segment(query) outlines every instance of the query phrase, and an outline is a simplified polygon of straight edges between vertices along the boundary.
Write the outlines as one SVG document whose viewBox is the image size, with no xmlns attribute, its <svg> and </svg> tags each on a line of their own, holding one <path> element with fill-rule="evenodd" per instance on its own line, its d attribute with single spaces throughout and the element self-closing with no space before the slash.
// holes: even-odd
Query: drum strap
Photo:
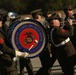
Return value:
<svg viewBox="0 0 76 75">
<path fill-rule="evenodd" d="M 69 36 L 66 40 L 65 40 L 58 44 L 56 44 L 54 43 L 52 34 L 55 28 L 54 27 L 51 31 L 51 39 L 52 43 L 56 46 L 54 47 L 59 47 L 69 42 L 70 40 Z"/>
</svg>

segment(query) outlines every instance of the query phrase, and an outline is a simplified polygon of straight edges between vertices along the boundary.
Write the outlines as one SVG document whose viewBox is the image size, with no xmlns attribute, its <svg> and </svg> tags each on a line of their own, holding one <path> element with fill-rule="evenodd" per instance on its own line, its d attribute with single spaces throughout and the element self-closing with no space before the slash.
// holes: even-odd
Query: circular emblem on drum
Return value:
<svg viewBox="0 0 76 75">
<path fill-rule="evenodd" d="M 12 32 L 11 37 L 11 41 L 12 45 L 15 50 L 18 50 L 22 52 L 27 52 L 30 54 L 26 57 L 32 58 L 38 56 L 44 49 L 46 47 L 47 39 L 45 28 L 42 26 L 42 24 L 34 20 L 26 20 L 22 21 L 18 23 L 17 22 L 17 26 L 16 24 Z"/>
</svg>

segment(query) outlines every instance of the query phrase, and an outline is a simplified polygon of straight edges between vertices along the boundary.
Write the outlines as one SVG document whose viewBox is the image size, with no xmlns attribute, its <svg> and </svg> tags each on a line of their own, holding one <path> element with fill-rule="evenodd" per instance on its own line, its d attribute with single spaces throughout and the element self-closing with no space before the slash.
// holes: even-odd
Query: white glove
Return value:
<svg viewBox="0 0 76 75">
<path fill-rule="evenodd" d="M 21 51 L 16 50 L 16 56 L 20 57 L 24 56 L 24 53 L 20 52 Z"/>
<path fill-rule="evenodd" d="M 21 57 L 27 57 L 29 53 L 25 52 L 24 53 L 17 50 L 16 51 L 16 56 Z"/>
<path fill-rule="evenodd" d="M 25 53 L 24 58 L 28 56 L 30 54 L 26 52 Z"/>
<path fill-rule="evenodd" d="M 19 59 L 19 57 L 15 57 L 14 56 L 13 61 L 18 61 Z"/>
</svg>

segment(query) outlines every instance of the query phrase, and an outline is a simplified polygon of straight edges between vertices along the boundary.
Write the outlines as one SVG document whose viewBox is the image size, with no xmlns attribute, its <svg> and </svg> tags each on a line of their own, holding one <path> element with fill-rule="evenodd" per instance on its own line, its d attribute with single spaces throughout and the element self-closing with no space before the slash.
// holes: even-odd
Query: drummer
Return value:
<svg viewBox="0 0 76 75">
<path fill-rule="evenodd" d="M 40 55 L 39 57 L 41 62 L 42 67 L 37 71 L 36 75 L 50 75 L 49 71 L 50 73 L 49 69 L 50 63 L 51 62 L 50 57 L 50 53 L 48 49 L 48 47 L 47 47 L 43 50 L 45 51 L 41 54 Z M 38 9 L 31 12 L 31 14 L 33 19 L 39 22 L 45 27 L 44 23 L 44 20 L 42 18 L 42 9 Z M 47 28 L 45 28 L 45 29 L 46 29 Z"/>
<path fill-rule="evenodd" d="M 33 68 L 30 58 L 28 58 L 20 57 L 19 59 L 20 71 L 20 75 L 24 75 L 25 73 L 24 68 L 26 67 L 28 74 L 29 75 L 34 75 Z M 20 19 L 20 17 L 18 13 L 13 12 L 9 12 L 8 15 L 8 16 L 10 20 L 9 26 L 10 25 L 12 25 L 12 23 Z M 16 66 L 17 66 L 17 65 L 16 64 Z"/>
</svg>

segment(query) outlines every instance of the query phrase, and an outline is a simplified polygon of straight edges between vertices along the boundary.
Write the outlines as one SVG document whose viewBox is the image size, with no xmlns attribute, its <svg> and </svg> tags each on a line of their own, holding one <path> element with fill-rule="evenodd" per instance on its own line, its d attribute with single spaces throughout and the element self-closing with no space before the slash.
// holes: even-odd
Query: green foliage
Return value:
<svg viewBox="0 0 76 75">
<path fill-rule="evenodd" d="M 0 8 L 3 8 L 7 10 L 8 11 L 13 11 L 23 13 L 28 13 L 33 10 L 36 9 L 41 8 L 45 10 L 49 9 L 54 10 L 61 10 L 66 7 L 66 6 L 71 4 L 72 6 L 72 7 L 76 8 L 76 0 L 0 0 Z"/>
</svg>

